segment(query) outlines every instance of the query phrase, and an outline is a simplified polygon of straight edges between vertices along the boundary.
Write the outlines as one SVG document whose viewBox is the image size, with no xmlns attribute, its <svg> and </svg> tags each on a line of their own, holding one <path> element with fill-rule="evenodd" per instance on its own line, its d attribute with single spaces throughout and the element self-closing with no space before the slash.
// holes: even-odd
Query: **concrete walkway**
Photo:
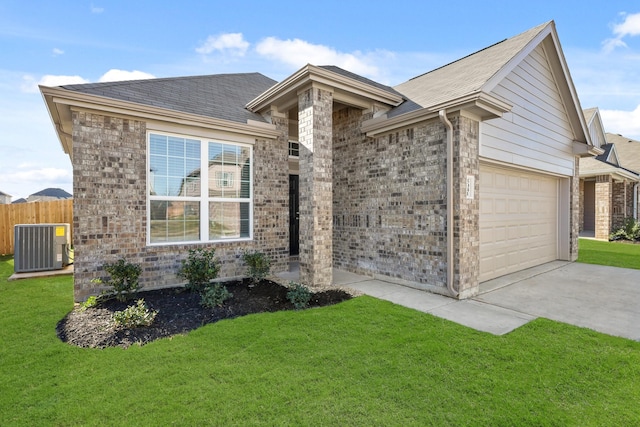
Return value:
<svg viewBox="0 0 640 427">
<path fill-rule="evenodd" d="M 482 331 L 498 335 L 507 333 L 538 317 L 542 317 L 591 329 L 604 333 L 640 341 L 640 270 L 635 270 L 557 261 L 482 283 L 480 296 L 462 301 L 388 282 L 334 269 L 333 281 L 335 285 L 352 288 L 365 294 L 437 316 Z M 298 274 L 294 267 L 291 272 L 285 273 L 280 277 L 296 281 Z"/>
</svg>

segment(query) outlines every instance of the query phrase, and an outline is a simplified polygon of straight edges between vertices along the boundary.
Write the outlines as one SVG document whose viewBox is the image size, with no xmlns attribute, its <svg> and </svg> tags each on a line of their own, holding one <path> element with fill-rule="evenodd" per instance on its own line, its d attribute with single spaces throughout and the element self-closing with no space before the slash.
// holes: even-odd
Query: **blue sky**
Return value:
<svg viewBox="0 0 640 427">
<path fill-rule="evenodd" d="M 318 65 L 333 64 L 392 86 L 547 21 L 555 20 L 560 41 L 583 108 L 599 106 L 606 130 L 640 140 L 640 6 L 627 1 L 586 2 L 582 1 L 474 1 L 438 2 L 397 0 L 393 2 L 357 1 L 197 1 L 12 1 L 0 0 L 0 190 L 16 199 L 53 186 L 72 192 L 71 160 L 63 152 L 37 86 L 127 79 L 257 71 L 279 81 L 307 63 Z"/>
</svg>

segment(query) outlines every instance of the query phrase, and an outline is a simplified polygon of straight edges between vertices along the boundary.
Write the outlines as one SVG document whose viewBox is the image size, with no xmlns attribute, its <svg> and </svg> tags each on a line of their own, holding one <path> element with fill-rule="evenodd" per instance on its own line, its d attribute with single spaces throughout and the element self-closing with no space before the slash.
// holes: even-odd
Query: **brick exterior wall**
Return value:
<svg viewBox="0 0 640 427">
<path fill-rule="evenodd" d="M 100 286 L 90 282 L 93 278 L 105 277 L 102 265 L 122 258 L 142 266 L 141 285 L 147 289 L 164 287 L 181 283 L 175 274 L 190 249 L 200 247 L 215 247 L 217 256 L 222 263 L 220 277 L 244 276 L 246 269 L 241 260 L 243 250 L 261 250 L 273 259 L 273 271 L 284 271 L 288 265 L 288 154 L 286 140 L 256 140 L 254 147 L 254 240 L 249 242 L 155 246 L 146 246 L 147 213 L 146 208 L 146 123 L 142 121 L 99 115 L 81 111 L 73 111 L 74 219 L 74 297 L 77 302 L 100 292 Z"/>
<path fill-rule="evenodd" d="M 633 191 L 634 183 L 625 181 L 614 181 L 612 185 L 612 203 L 613 207 L 612 212 L 611 228 L 610 233 L 620 228 L 624 225 L 625 219 L 633 216 Z"/>
<path fill-rule="evenodd" d="M 334 231 L 334 262 L 336 267 L 358 273 L 390 277 L 415 287 L 442 293 L 446 293 L 446 246 L 445 223 L 446 217 L 445 156 L 445 129 L 437 119 L 373 138 L 368 138 L 359 131 L 361 122 L 371 115 L 353 108 L 345 108 L 333 114 L 334 128 L 333 149 L 334 171 L 333 211 Z"/>
<path fill-rule="evenodd" d="M 300 190 L 300 267 L 302 284 L 324 286 L 332 283 L 332 267 L 369 275 L 384 277 L 417 288 L 447 295 L 446 176 L 446 127 L 436 118 L 372 138 L 361 133 L 362 122 L 372 117 L 372 112 L 348 107 L 333 112 L 333 93 L 319 88 L 312 88 L 299 94 Z M 256 139 L 253 149 L 254 197 L 254 237 L 253 241 L 155 246 L 146 246 L 146 134 L 146 122 L 73 111 L 75 299 L 80 301 L 100 291 L 90 280 L 105 275 L 101 265 L 122 258 L 142 265 L 141 284 L 148 289 L 170 286 L 181 283 L 175 274 L 191 248 L 214 247 L 222 265 L 220 278 L 245 276 L 246 268 L 240 259 L 244 250 L 260 250 L 273 259 L 273 272 L 287 271 L 289 258 L 288 119 L 274 111 L 271 115 L 272 122 L 283 134 L 274 140 Z M 454 285 L 463 299 L 478 293 L 479 258 L 479 122 L 456 113 L 449 118 L 453 126 L 454 171 L 453 196 L 454 222 Z M 580 191 L 577 160 L 575 174 L 570 183 L 571 211 L 570 249 L 572 260 L 577 256 Z M 596 191 L 601 193 L 599 200 L 612 200 L 611 180 L 600 176 Z M 473 197 L 467 197 L 467 178 L 473 178 Z"/>
</svg>

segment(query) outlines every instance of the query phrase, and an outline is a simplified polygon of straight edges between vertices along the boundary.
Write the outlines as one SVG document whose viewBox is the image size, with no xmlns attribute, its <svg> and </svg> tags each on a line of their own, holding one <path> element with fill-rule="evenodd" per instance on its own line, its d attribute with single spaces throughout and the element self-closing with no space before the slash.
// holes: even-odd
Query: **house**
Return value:
<svg viewBox="0 0 640 427">
<path fill-rule="evenodd" d="M 69 199 L 73 196 L 61 188 L 47 188 L 40 191 L 32 194 L 27 197 L 27 202 L 34 202 L 47 201 Z"/>
<path fill-rule="evenodd" d="M 10 204 L 12 196 L 0 191 L 0 204 Z"/>
<path fill-rule="evenodd" d="M 291 255 L 299 256 L 300 282 L 310 285 L 330 285 L 334 267 L 464 299 L 477 294 L 481 282 L 553 260 L 575 260 L 577 253 L 579 194 L 578 158 L 595 153 L 555 28 L 553 20 L 392 88 L 334 66 L 307 65 L 279 82 L 257 73 L 185 77 L 40 88 L 65 152 L 71 156 L 74 172 L 75 299 L 81 300 L 98 291 L 90 280 L 103 275 L 102 264 L 123 257 L 142 266 L 141 284 L 148 288 L 177 284 L 176 271 L 190 248 L 213 247 L 221 263 L 221 278 L 246 274 L 240 258 L 244 250 L 260 250 L 272 259 L 272 271 L 287 271 Z M 236 161 L 219 160 L 227 151 L 235 153 Z M 241 174 L 242 185 L 235 187 L 236 178 L 223 173 Z M 233 187 L 229 194 L 220 192 L 216 185 Z M 211 169 L 216 162 L 231 168 Z"/>
<path fill-rule="evenodd" d="M 596 157 L 585 157 L 580 159 L 580 231 L 583 235 L 608 240 L 611 233 L 622 226 L 626 218 L 631 217 L 638 218 L 638 185 L 640 178 L 640 143 L 618 135 L 605 133 L 598 108 L 591 108 L 584 110 L 585 119 L 594 145 L 599 147 L 601 152 Z"/>
<path fill-rule="evenodd" d="M 16 200 L 11 203 L 13 204 L 27 203 L 27 200 L 24 198 L 20 198 Z"/>
</svg>

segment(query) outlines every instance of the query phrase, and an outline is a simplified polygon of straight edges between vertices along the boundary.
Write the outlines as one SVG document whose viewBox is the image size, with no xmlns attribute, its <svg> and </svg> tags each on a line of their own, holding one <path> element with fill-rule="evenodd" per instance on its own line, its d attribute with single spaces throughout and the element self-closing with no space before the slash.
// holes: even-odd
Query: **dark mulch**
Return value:
<svg viewBox="0 0 640 427">
<path fill-rule="evenodd" d="M 288 288 L 271 281 L 264 280 L 252 288 L 249 280 L 224 283 L 233 295 L 223 306 L 212 309 L 201 306 L 199 294 L 187 291 L 182 288 L 171 288 L 159 290 L 139 292 L 135 299 L 143 298 L 149 309 L 159 311 L 152 326 L 127 329 L 116 327 L 112 319 L 113 312 L 123 310 L 129 305 L 134 304 L 135 300 L 127 303 L 111 300 L 103 302 L 98 306 L 84 310 L 75 309 L 57 324 L 57 334 L 61 340 L 77 346 L 90 348 L 121 347 L 126 348 L 133 344 L 143 345 L 157 339 L 185 333 L 209 323 L 254 313 L 293 310 L 294 306 L 287 299 Z M 317 307 L 335 304 L 351 298 L 349 293 L 335 289 L 313 294 L 309 307 Z"/>
</svg>

